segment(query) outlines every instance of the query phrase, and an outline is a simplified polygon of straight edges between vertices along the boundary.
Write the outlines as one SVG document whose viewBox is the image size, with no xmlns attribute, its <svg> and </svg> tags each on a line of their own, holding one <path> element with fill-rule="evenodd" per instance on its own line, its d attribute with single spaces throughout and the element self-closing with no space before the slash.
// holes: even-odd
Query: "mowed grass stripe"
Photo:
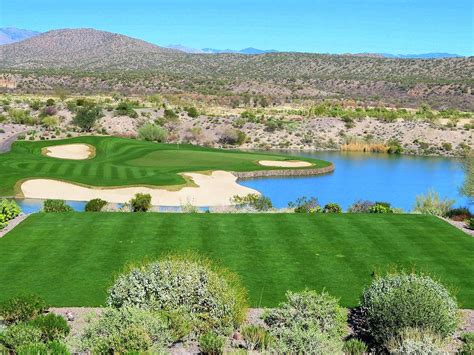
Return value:
<svg viewBox="0 0 474 355">
<path fill-rule="evenodd" d="M 67 213 L 63 214 L 34 214 L 0 240 L 0 301 L 21 293 L 38 293 L 54 306 L 98 306 L 104 304 L 107 290 L 116 274 L 127 264 L 145 259 L 154 259 L 168 253 L 198 252 L 225 266 L 239 274 L 248 290 L 252 306 L 273 306 L 283 299 L 286 291 L 308 288 L 327 291 L 341 299 L 341 303 L 346 306 L 356 305 L 362 289 L 369 283 L 374 272 L 381 273 L 394 268 L 426 272 L 439 279 L 456 293 L 462 308 L 474 308 L 474 265 L 471 260 L 474 253 L 474 239 L 436 217 L 417 215 L 367 215 L 351 214 L 329 215 L 267 214 L 181 214 Z"/>
<path fill-rule="evenodd" d="M 113 137 L 95 137 L 89 136 L 64 140 L 31 142 L 27 141 L 18 141 L 13 144 L 11 152 L 0 154 L 0 196 L 10 196 L 15 193 L 14 186 L 18 181 L 37 177 L 48 178 L 95 186 L 116 186 L 147 185 L 164 186 L 185 184 L 186 180 L 178 174 L 186 172 L 216 170 L 237 171 L 271 170 L 276 168 L 260 166 L 258 160 L 290 160 L 295 158 L 290 156 L 229 151 L 186 145 L 178 145 L 157 144 L 149 142 Z M 60 159 L 44 156 L 41 152 L 44 147 L 66 144 L 78 144 L 81 143 L 88 144 L 96 147 L 96 154 L 94 158 L 85 160 L 75 160 Z M 313 163 L 316 168 L 329 166 L 328 162 L 307 158 L 298 158 Z M 131 169 L 125 173 L 120 169 Z"/>
</svg>

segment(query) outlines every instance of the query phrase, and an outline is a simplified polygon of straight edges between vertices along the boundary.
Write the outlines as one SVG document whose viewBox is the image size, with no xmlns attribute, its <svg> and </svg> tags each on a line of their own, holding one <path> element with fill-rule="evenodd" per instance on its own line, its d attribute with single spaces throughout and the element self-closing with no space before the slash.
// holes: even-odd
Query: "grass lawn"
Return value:
<svg viewBox="0 0 474 355">
<path fill-rule="evenodd" d="M 62 140 L 33 142 L 23 141 L 14 142 L 11 152 L 0 154 L 0 196 L 10 196 L 15 194 L 15 184 L 22 180 L 30 178 L 48 178 L 69 181 L 87 185 L 100 186 L 150 185 L 163 186 L 169 186 L 185 184 L 185 179 L 179 173 L 188 172 L 218 170 L 233 171 L 248 171 L 282 169 L 260 166 L 257 161 L 264 160 L 290 160 L 296 158 L 282 155 L 264 154 L 214 149 L 188 145 L 180 145 L 158 144 L 136 140 L 112 137 L 93 137 L 89 136 Z M 41 149 L 49 146 L 73 143 L 83 143 L 93 145 L 96 149 L 96 155 L 93 159 L 85 160 L 65 160 L 45 156 L 41 153 Z M 315 164 L 309 168 L 329 166 L 329 162 L 307 158 L 297 158 Z"/>
<path fill-rule="evenodd" d="M 436 217 L 417 215 L 374 215 L 352 214 L 330 215 L 266 214 L 200 214 L 65 213 L 61 214 L 34 214 L 0 240 L 0 300 L 24 293 L 38 293 L 54 306 L 98 306 L 104 304 L 108 286 L 112 283 L 114 275 L 128 263 L 146 258 L 153 259 L 170 252 L 197 251 L 226 266 L 240 275 L 249 291 L 251 306 L 273 306 L 284 299 L 285 290 L 300 290 L 306 287 L 319 290 L 325 289 L 341 299 L 343 306 L 355 306 L 364 286 L 370 282 L 372 272 L 401 267 L 426 272 L 438 278 L 456 293 L 462 308 L 474 308 L 474 239 Z"/>
</svg>

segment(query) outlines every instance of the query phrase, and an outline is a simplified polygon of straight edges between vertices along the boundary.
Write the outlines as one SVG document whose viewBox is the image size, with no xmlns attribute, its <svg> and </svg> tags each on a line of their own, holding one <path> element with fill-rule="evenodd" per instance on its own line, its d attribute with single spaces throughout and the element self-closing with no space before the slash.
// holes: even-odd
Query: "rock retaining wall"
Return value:
<svg viewBox="0 0 474 355">
<path fill-rule="evenodd" d="M 245 172 L 232 172 L 232 174 L 236 176 L 240 179 L 247 179 L 259 177 L 273 177 L 296 176 L 308 176 L 319 175 L 329 173 L 335 171 L 335 166 L 332 164 L 329 166 L 321 168 L 309 169 L 286 169 L 268 170 L 264 170 Z"/>
</svg>

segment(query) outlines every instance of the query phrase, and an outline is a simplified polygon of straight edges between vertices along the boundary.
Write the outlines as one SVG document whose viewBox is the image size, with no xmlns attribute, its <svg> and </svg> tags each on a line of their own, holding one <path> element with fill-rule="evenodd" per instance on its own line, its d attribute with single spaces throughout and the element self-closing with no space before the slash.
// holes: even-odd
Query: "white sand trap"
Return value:
<svg viewBox="0 0 474 355">
<path fill-rule="evenodd" d="M 61 145 L 51 146 L 43 148 L 43 154 L 44 154 L 50 157 L 58 158 L 62 159 L 81 160 L 89 159 L 94 153 L 94 149 L 92 146 L 85 144 L 67 144 L 65 145 Z"/>
<path fill-rule="evenodd" d="M 303 167 L 307 167 L 312 165 L 311 163 L 303 161 L 281 161 L 261 160 L 263 161 L 259 161 L 259 164 L 263 166 L 276 167 L 285 167 L 290 168 Z"/>
<path fill-rule="evenodd" d="M 88 201 L 95 198 L 100 198 L 109 202 L 116 203 L 124 203 L 129 201 L 137 193 L 149 193 L 152 197 L 152 204 L 156 206 L 179 206 L 183 204 L 190 203 L 196 206 L 225 206 L 230 205 L 231 198 L 236 195 L 243 196 L 254 193 L 260 194 L 258 191 L 240 185 L 236 182 L 237 178 L 233 174 L 223 171 L 214 171 L 211 175 L 207 175 L 196 173 L 185 173 L 186 176 L 191 178 L 199 187 L 185 187 L 178 191 L 169 191 L 157 188 L 141 187 L 99 188 L 92 188 L 81 186 L 71 183 L 48 179 L 33 179 L 23 182 L 21 186 L 21 190 L 25 198 L 54 199 L 61 199 L 77 201 Z"/>
</svg>

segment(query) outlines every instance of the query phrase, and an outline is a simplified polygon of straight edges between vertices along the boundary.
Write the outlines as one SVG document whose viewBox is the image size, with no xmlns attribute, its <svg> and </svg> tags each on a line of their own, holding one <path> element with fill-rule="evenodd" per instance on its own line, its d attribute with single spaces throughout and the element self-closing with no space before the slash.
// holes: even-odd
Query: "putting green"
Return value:
<svg viewBox="0 0 474 355">
<path fill-rule="evenodd" d="M 0 154 L 0 196 L 11 196 L 19 192 L 19 183 L 27 179 L 40 178 L 62 180 L 90 186 L 109 187 L 144 185 L 149 186 L 173 186 L 186 184 L 186 180 L 178 173 L 187 172 L 203 172 L 215 170 L 238 171 L 277 170 L 282 168 L 260 166 L 257 161 L 264 160 L 273 160 L 282 161 L 295 159 L 288 156 L 222 150 L 186 145 L 157 144 L 149 142 L 112 137 L 92 137 L 88 136 L 64 140 L 32 142 L 18 141 L 13 144 L 11 152 Z M 95 147 L 95 155 L 92 159 L 80 160 L 61 159 L 45 156 L 42 152 L 42 148 L 59 145 L 83 143 Z M 328 162 L 303 157 L 302 160 L 312 163 L 310 169 L 330 166 Z"/>
<path fill-rule="evenodd" d="M 283 299 L 286 290 L 323 289 L 340 298 L 343 306 L 355 306 L 364 287 L 370 283 L 372 274 L 394 268 L 426 272 L 443 282 L 457 297 L 462 308 L 474 308 L 474 262 L 474 239 L 438 218 L 432 216 L 388 214 L 384 215 L 366 214 L 224 214 L 130 213 L 63 213 L 59 214 L 34 214 L 0 240 L 0 301 L 24 293 L 38 293 L 54 306 L 99 306 L 105 303 L 107 289 L 113 281 L 114 275 L 122 270 L 126 264 L 144 259 L 155 259 L 166 253 L 180 253 L 195 251 L 218 262 L 239 274 L 248 290 L 251 307 L 274 306 Z"/>
</svg>

